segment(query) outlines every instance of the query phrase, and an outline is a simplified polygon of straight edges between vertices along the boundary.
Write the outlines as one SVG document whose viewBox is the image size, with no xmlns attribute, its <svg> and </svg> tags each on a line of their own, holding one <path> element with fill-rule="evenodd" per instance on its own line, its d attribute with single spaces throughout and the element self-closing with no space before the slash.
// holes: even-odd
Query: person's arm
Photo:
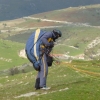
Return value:
<svg viewBox="0 0 100 100">
<path fill-rule="evenodd" d="M 48 33 L 45 33 L 41 39 L 41 40 L 44 46 L 45 45 L 47 47 L 53 46 L 53 42 L 48 43 L 50 42 L 48 42 L 48 38 L 52 38 L 52 33 L 50 32 L 46 32 Z"/>
</svg>

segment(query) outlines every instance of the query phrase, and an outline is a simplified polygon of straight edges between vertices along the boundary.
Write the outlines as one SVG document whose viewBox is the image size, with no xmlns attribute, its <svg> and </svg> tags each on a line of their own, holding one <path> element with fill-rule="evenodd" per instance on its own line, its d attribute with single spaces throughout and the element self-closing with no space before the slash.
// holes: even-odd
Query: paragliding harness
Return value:
<svg viewBox="0 0 100 100">
<path fill-rule="evenodd" d="M 40 69 L 40 62 L 42 57 L 44 53 L 45 53 L 47 57 L 46 61 L 47 59 L 47 64 L 48 66 L 52 66 L 53 61 L 53 57 L 52 57 L 47 53 L 49 52 L 45 52 L 48 50 L 45 50 L 45 48 L 48 49 L 50 48 L 46 48 L 46 47 L 42 45 L 42 46 L 44 50 L 44 52 L 41 52 L 42 53 L 38 56 L 36 53 L 36 51 L 37 53 L 36 49 L 37 51 L 36 44 L 45 33 L 43 33 L 38 39 L 39 34 L 40 34 L 40 29 L 39 29 L 35 31 L 39 31 L 38 33 L 38 37 L 37 34 L 37 32 L 35 37 L 34 35 L 34 40 L 35 42 L 31 48 L 30 51 L 31 56 L 34 56 L 32 57 L 34 60 L 34 62 L 31 60 L 27 52 L 27 51 L 26 49 L 27 58 L 28 58 L 30 62 L 32 62 L 35 69 L 35 70 L 39 71 Z M 35 53 L 33 54 L 31 54 L 32 47 L 33 49 L 35 47 L 34 51 Z M 49 38 L 48 41 L 49 43 L 51 40 L 51 38 Z M 39 49 L 40 52 L 40 50 L 40 45 L 38 49 Z M 26 45 L 27 47 L 27 44 Z"/>
<path fill-rule="evenodd" d="M 42 48 L 44 53 L 43 54 L 42 52 L 42 57 L 45 52 L 46 56 L 47 65 L 50 66 L 48 67 L 52 66 L 53 61 L 54 61 L 52 56 L 49 55 L 49 47 L 45 47 L 44 45 L 41 45 L 41 49 Z M 53 42 L 53 39 L 51 37 L 50 39 L 49 37 L 48 42 L 52 42 L 51 41 Z M 45 49 L 46 49 L 46 50 L 45 51 Z"/>
</svg>

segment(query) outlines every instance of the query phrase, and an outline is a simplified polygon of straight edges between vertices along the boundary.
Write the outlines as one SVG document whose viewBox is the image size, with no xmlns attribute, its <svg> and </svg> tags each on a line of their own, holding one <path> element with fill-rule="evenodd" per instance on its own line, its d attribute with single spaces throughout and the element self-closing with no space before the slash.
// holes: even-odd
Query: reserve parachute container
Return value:
<svg viewBox="0 0 100 100">
<path fill-rule="evenodd" d="M 40 38 L 45 34 L 45 31 L 38 29 L 36 31 L 32 33 L 32 34 L 28 39 L 26 43 L 26 45 L 25 49 L 27 57 L 29 60 L 33 65 L 36 70 L 39 70 L 40 63 L 41 59 L 40 54 L 41 56 L 40 52 L 40 48 L 41 40 Z"/>
</svg>

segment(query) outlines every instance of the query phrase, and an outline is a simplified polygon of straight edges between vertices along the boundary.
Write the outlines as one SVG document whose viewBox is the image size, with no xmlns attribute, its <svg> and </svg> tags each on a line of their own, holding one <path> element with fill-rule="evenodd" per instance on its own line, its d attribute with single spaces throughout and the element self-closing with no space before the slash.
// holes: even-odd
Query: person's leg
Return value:
<svg viewBox="0 0 100 100">
<path fill-rule="evenodd" d="M 35 85 L 35 89 L 40 89 L 40 72 L 38 70 L 38 76 L 37 74 Z"/>
<path fill-rule="evenodd" d="M 48 66 L 46 60 L 46 55 L 44 54 L 41 61 L 40 76 L 40 85 L 41 89 L 42 87 L 46 87 L 46 81 L 48 73 Z"/>
</svg>

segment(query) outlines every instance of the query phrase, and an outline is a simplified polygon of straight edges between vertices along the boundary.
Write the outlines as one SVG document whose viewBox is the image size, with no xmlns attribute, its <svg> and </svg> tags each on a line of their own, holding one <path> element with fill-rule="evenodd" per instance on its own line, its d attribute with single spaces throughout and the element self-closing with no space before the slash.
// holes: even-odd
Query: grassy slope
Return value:
<svg viewBox="0 0 100 100">
<path fill-rule="evenodd" d="M 35 91 L 33 86 L 35 81 L 36 71 L 32 70 L 34 71 L 28 73 L 20 74 L 13 76 L 4 77 L 0 77 L 0 99 L 3 100 L 8 100 L 6 99 L 15 100 L 47 100 L 45 99 L 52 100 L 88 100 L 99 100 L 100 98 L 99 91 L 100 93 L 100 73 L 99 76 L 99 77 L 94 74 L 91 74 L 93 75 L 87 73 L 75 70 L 74 70 L 70 67 L 73 66 L 75 64 L 77 64 L 76 67 L 80 66 L 80 70 L 81 69 L 85 66 L 91 63 L 92 62 L 79 62 L 76 61 L 69 64 L 67 63 L 62 63 L 59 65 L 54 66 L 54 64 L 52 68 L 49 68 L 49 73 L 47 83 L 48 86 L 51 86 L 51 89 L 47 91 L 40 90 L 36 91 Z M 13 98 L 19 96 L 23 94 L 29 93 L 32 92 L 36 92 L 40 95 L 38 96 L 31 96 L 27 97 Z M 85 69 L 88 71 L 92 71 L 93 73 L 92 67 L 89 67 L 89 69 Z M 98 70 L 99 69 L 95 69 L 95 72 L 98 73 L 99 73 Z M 66 88 L 68 88 L 68 90 L 63 90 Z M 85 65 L 83 66 L 80 65 L 83 64 Z M 61 90 L 62 88 L 62 91 L 58 91 Z M 42 94 L 45 93 L 46 91 L 46 94 Z M 97 63 L 100 64 L 100 62 Z M 96 68 L 96 63 L 95 66 Z M 99 68 L 100 69 L 100 65 Z"/>
<path fill-rule="evenodd" d="M 20 65 L 21 65 L 27 62 L 27 60 L 23 58 L 20 58 L 18 55 L 19 51 L 24 48 L 24 44 L 22 44 L 14 42 L 2 40 L 0 40 L 0 59 L 1 57 L 0 62 L 0 70 L 6 69 Z M 11 59 L 11 61 L 10 62 L 6 61 L 8 60 Z"/>
<path fill-rule="evenodd" d="M 66 44 L 64 45 L 57 46 L 54 48 L 58 48 L 54 51 L 57 52 L 64 53 L 69 51 L 70 53 L 70 55 L 75 55 L 79 54 L 84 53 L 84 49 L 85 50 L 87 45 L 93 40 L 100 35 L 99 30 L 100 32 L 100 29 L 94 28 L 80 27 L 71 26 L 69 27 L 64 27 L 59 30 L 62 30 L 63 34 L 62 39 L 61 37 L 61 41 L 58 42 L 61 44 Z M 78 49 L 75 49 L 68 46 L 75 46 L 73 47 L 78 46 Z M 64 49 L 59 49 L 59 48 L 63 48 Z"/>
</svg>

